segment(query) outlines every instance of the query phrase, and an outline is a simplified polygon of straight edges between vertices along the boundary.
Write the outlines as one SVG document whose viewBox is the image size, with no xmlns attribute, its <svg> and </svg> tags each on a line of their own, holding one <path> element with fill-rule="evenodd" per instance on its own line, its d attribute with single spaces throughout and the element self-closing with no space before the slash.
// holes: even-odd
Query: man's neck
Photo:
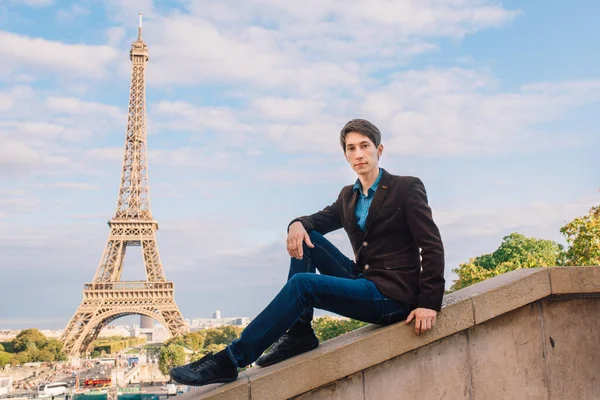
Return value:
<svg viewBox="0 0 600 400">
<path fill-rule="evenodd" d="M 359 175 L 358 179 L 360 180 L 362 187 L 362 191 L 365 196 L 368 195 L 368 191 L 369 189 L 373 184 L 376 180 L 380 172 L 380 171 L 379 167 L 372 169 L 368 174 L 363 175 Z"/>
</svg>

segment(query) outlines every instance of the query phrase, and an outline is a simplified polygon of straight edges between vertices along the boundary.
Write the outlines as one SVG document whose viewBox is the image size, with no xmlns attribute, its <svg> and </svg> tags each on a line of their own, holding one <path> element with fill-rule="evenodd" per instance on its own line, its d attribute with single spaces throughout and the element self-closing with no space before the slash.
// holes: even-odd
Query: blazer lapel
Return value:
<svg viewBox="0 0 600 400">
<path fill-rule="evenodd" d="M 370 206 L 368 214 L 365 225 L 365 229 L 364 234 L 366 236 L 373 222 L 376 217 L 379 210 L 387 192 L 388 187 L 387 185 L 388 181 L 386 172 L 383 170 L 383 174 Z"/>
</svg>

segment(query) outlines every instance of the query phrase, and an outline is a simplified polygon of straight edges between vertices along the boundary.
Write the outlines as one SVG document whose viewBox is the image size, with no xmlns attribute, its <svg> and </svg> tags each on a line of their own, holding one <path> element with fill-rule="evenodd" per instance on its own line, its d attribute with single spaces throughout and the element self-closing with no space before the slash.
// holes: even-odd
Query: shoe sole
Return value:
<svg viewBox="0 0 600 400">
<path fill-rule="evenodd" d="M 290 356 L 289 357 L 276 359 L 270 361 L 258 363 L 256 363 L 256 365 L 262 368 L 262 367 L 266 367 L 283 361 L 294 357 L 307 352 L 315 349 L 319 346 L 320 342 L 317 342 L 317 343 L 309 347 L 305 348 L 301 351 Z"/>
<path fill-rule="evenodd" d="M 239 377 L 224 379 L 215 379 L 205 382 L 201 384 L 198 384 L 183 382 L 180 381 L 175 378 L 169 373 L 170 378 L 176 382 L 180 384 L 186 385 L 189 386 L 202 386 L 215 383 L 230 383 L 235 381 Z"/>
</svg>

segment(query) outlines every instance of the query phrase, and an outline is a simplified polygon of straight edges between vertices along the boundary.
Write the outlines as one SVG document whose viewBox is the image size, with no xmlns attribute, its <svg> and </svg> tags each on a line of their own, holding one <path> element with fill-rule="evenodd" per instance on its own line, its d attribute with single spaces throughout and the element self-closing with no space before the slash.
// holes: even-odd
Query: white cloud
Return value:
<svg viewBox="0 0 600 400">
<path fill-rule="evenodd" d="M 290 121 L 306 120 L 308 117 L 320 114 L 325 105 L 325 101 L 319 101 L 311 99 L 288 98 L 274 97 L 262 97 L 252 100 L 251 105 L 259 115 L 265 118 L 276 121 L 281 120 L 292 120 Z"/>
<path fill-rule="evenodd" d="M 551 130 L 539 128 L 539 124 L 556 120 L 583 104 L 599 101 L 598 89 L 600 81 L 569 82 L 556 84 L 546 83 L 521 87 L 513 91 L 498 91 L 498 84 L 487 75 L 468 70 L 455 68 L 446 70 L 410 71 L 396 75 L 390 83 L 373 91 L 366 97 L 362 107 L 365 113 L 373 118 L 387 134 L 386 142 L 395 153 L 408 154 L 429 154 L 448 155 L 503 152 L 509 150 L 531 150 L 534 146 L 538 148 L 551 146 L 549 138 L 554 134 Z M 576 142 L 577 138 L 570 138 L 554 139 L 554 147 Z"/>
<path fill-rule="evenodd" d="M 35 71 L 39 74 L 43 74 L 49 71 L 67 73 L 94 79 L 106 77 L 106 70 L 117 58 L 119 54 L 116 49 L 102 45 L 67 44 L 42 38 L 33 38 L 8 32 L 0 31 L 0 72 L 6 74 L 26 68 Z"/>
<path fill-rule="evenodd" d="M 118 46 L 122 43 L 125 38 L 125 36 L 126 32 L 124 28 L 119 26 L 114 26 L 116 27 L 111 27 L 106 30 L 107 44 L 112 47 L 114 47 Z"/>
<path fill-rule="evenodd" d="M 97 185 L 84 182 L 62 181 L 58 181 L 60 182 L 56 182 L 40 183 L 34 186 L 45 189 L 49 188 L 56 189 L 63 189 L 81 191 L 90 191 L 90 190 L 94 191 L 100 189 Z"/>
<path fill-rule="evenodd" d="M 86 158 L 94 160 L 103 161 L 108 161 L 117 162 L 122 161 L 124 153 L 124 149 L 121 147 L 113 147 L 111 148 L 103 148 L 87 149 L 85 152 Z"/>
<path fill-rule="evenodd" d="M 107 0 L 102 3 L 106 8 L 110 17 L 115 21 L 119 22 L 127 26 L 134 24 L 137 26 L 138 20 L 138 14 L 142 13 L 144 17 L 144 21 L 155 19 L 155 12 L 154 5 L 152 0 L 131 0 L 127 1 L 115 0 Z"/>
<path fill-rule="evenodd" d="M 394 74 L 388 82 L 371 86 L 370 91 L 365 87 L 356 87 L 356 96 L 349 96 L 342 99 L 333 95 L 321 101 L 326 105 L 321 109 L 315 108 L 302 119 L 293 120 L 295 110 L 301 110 L 301 106 L 314 104 L 312 97 L 297 97 L 280 102 L 282 106 L 298 104 L 285 116 L 291 121 L 279 121 L 277 102 L 267 102 L 270 108 L 263 107 L 262 114 L 271 111 L 270 118 L 261 121 L 261 129 L 276 143 L 279 149 L 288 152 L 337 153 L 338 132 L 346 121 L 356 117 L 367 118 L 376 124 L 382 132 L 387 155 L 421 155 L 454 156 L 513 151 L 528 152 L 542 148 L 555 148 L 578 145 L 582 137 L 572 132 L 564 133 L 540 125 L 563 118 L 578 107 L 600 101 L 599 80 L 531 84 L 511 90 L 503 90 L 501 84 L 489 74 L 461 68 L 445 69 L 411 70 Z"/>
<path fill-rule="evenodd" d="M 74 3 L 68 8 L 63 8 L 56 12 L 56 17 L 63 22 L 67 21 L 68 22 L 72 21 L 77 18 L 86 15 L 90 13 L 90 9 L 84 5 Z"/>
<path fill-rule="evenodd" d="M 3 102 L 11 105 L 10 109 L 0 109 L 0 140 L 4 143 L 0 148 L 0 174 L 25 174 L 36 171 L 45 174 L 75 172 L 82 164 L 80 147 L 92 137 L 101 138 L 118 129 L 120 133 L 126 122 L 126 113 L 113 106 L 93 101 L 86 101 L 73 97 L 58 97 L 40 90 L 35 90 L 28 86 L 15 86 L 0 92 L 0 99 L 7 99 Z"/>
<path fill-rule="evenodd" d="M 3 112 L 8 110 L 12 108 L 13 104 L 13 101 L 11 97 L 6 94 L 4 94 L 0 93 L 0 112 Z"/>
<path fill-rule="evenodd" d="M 232 154 L 226 152 L 212 151 L 207 149 L 186 147 L 187 148 L 181 148 L 169 150 L 150 150 L 149 155 L 149 159 L 151 159 L 153 164 L 168 166 L 169 168 L 192 167 L 202 167 L 204 172 L 213 171 L 218 168 L 221 169 L 231 164 L 234 159 Z"/>
<path fill-rule="evenodd" d="M 455 239 L 489 235 L 496 237 L 501 237 L 503 233 L 517 231 L 531 235 L 544 235 L 544 232 L 553 231 L 553 236 L 549 239 L 556 240 L 560 237 L 559 228 L 576 217 L 585 214 L 593 204 L 600 202 L 600 196 L 582 198 L 575 202 L 560 203 L 543 201 L 527 204 L 521 204 L 514 206 L 495 206 L 492 210 L 486 205 L 484 210 L 461 211 L 439 210 L 435 211 L 436 218 L 442 230 L 449 232 Z"/>
<path fill-rule="evenodd" d="M 36 167 L 40 160 L 40 154 L 32 148 L 24 143 L 12 140 L 3 140 L 2 146 L 0 148 L 0 174 L 5 175 L 17 176 L 28 173 L 31 169 Z"/>
<path fill-rule="evenodd" d="M 193 132 L 201 135 L 205 130 L 226 131 L 234 135 L 239 138 L 249 131 L 250 127 L 243 124 L 238 121 L 232 109 L 228 107 L 199 107 L 182 101 L 172 102 L 162 101 L 152 106 L 152 110 L 155 115 L 167 118 L 161 122 L 156 122 L 158 129 L 173 129 Z"/>
<path fill-rule="evenodd" d="M 5 218 L 9 216 L 28 214 L 35 211 L 35 207 L 39 206 L 39 202 L 30 192 L 20 189 L 0 189 L 0 218 Z M 0 230 L 2 229 L 2 225 L 0 222 Z"/>
<path fill-rule="evenodd" d="M 50 97 L 46 99 L 47 106 L 53 111 L 74 115 L 95 114 L 106 115 L 122 122 L 125 124 L 127 114 L 122 110 L 114 106 L 96 102 L 84 101 L 83 100 L 71 97 Z"/>
<path fill-rule="evenodd" d="M 457 2 L 453 0 L 439 1 L 352 1 L 326 0 L 297 3 L 254 0 L 220 4 L 203 1 L 189 1 L 184 3 L 189 13 L 175 12 L 157 15 L 150 1 L 143 1 L 135 6 L 149 9 L 151 17 L 144 36 L 150 45 L 153 65 L 148 71 L 151 84 L 171 84 L 184 85 L 213 82 L 241 83 L 265 89 L 277 88 L 290 93 L 298 92 L 311 93 L 316 90 L 349 88 L 365 79 L 368 70 L 402 64 L 415 55 L 435 50 L 439 47 L 428 40 L 443 37 L 461 37 L 485 28 L 500 26 L 513 20 L 518 14 L 489 1 L 471 0 Z M 131 25 L 132 4 L 112 1 L 107 6 L 110 14 L 116 19 Z"/>
</svg>

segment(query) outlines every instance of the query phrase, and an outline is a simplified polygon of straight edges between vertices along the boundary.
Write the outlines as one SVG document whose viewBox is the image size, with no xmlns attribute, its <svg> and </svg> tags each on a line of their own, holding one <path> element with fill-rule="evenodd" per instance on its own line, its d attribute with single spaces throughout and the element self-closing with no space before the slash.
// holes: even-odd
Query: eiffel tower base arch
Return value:
<svg viewBox="0 0 600 400">
<path fill-rule="evenodd" d="M 138 282 L 95 283 L 86 284 L 84 288 L 84 299 L 69 323 L 63 335 L 64 350 L 68 355 L 73 356 L 83 352 L 91 352 L 91 345 L 104 327 L 114 320 L 129 315 L 144 315 L 152 318 L 168 329 L 173 336 L 184 334 L 189 331 L 173 298 L 173 282 L 154 282 L 140 281 Z"/>
</svg>

